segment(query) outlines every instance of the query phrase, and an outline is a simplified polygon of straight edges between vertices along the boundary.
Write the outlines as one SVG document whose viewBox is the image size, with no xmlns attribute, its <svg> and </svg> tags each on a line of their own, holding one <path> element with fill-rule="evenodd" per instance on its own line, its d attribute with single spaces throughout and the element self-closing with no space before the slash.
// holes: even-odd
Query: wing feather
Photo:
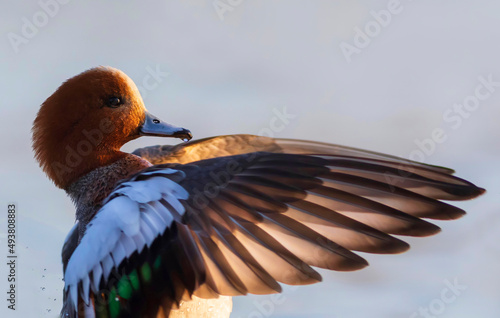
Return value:
<svg viewBox="0 0 500 318">
<path fill-rule="evenodd" d="M 465 200 L 479 195 L 485 191 L 465 180 L 452 176 L 452 170 L 367 151 L 328 144 L 242 135 L 217 137 L 172 147 L 150 148 L 136 152 L 158 164 L 146 169 L 119 184 L 104 202 L 102 207 L 86 228 L 85 234 L 67 262 L 65 274 L 65 311 L 71 318 L 82 313 L 89 316 L 102 309 L 113 317 L 155 317 L 160 307 L 162 315 L 168 316 L 170 309 L 194 295 L 204 298 L 213 298 L 221 295 L 268 294 L 282 291 L 279 283 L 298 285 L 319 282 L 322 278 L 311 266 L 342 271 L 357 270 L 369 264 L 353 251 L 390 254 L 403 252 L 409 248 L 407 243 L 390 235 L 425 236 L 437 233 L 439 228 L 421 218 L 445 220 L 461 217 L 465 211 L 438 200 Z M 68 256 L 74 244 L 70 238 L 62 254 Z"/>
</svg>

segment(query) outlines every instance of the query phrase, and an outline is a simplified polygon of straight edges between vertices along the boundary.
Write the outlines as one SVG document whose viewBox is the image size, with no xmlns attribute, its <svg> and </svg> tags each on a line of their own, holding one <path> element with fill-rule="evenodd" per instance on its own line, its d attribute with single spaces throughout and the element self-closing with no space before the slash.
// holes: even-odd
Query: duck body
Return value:
<svg viewBox="0 0 500 318">
<path fill-rule="evenodd" d="M 77 222 L 75 230 L 66 240 L 63 250 L 63 263 L 65 269 L 71 255 L 83 236 L 87 225 L 99 210 L 102 206 L 103 201 L 105 200 L 120 181 L 124 180 L 146 168 L 152 166 L 150 162 L 136 155 L 130 154 L 107 166 L 97 168 L 82 177 L 70 185 L 66 190 L 67 193 L 74 203 L 76 208 L 76 216 Z M 232 304 L 231 297 L 221 296 L 216 299 L 205 299 L 199 298 L 193 295 L 191 300 L 181 300 L 178 305 L 174 305 L 168 317 L 173 318 L 220 318 L 229 317 L 232 310 Z M 157 313 L 158 318 L 166 315 L 163 309 Z M 63 318 L 67 313 L 62 313 Z"/>
<path fill-rule="evenodd" d="M 42 105 L 33 126 L 33 149 L 41 167 L 58 188 L 64 189 L 75 204 L 77 223 L 67 236 L 62 252 L 65 285 L 62 317 L 158 317 L 221 318 L 230 316 L 232 295 L 280 293 L 281 284 L 302 285 L 322 281 L 313 267 L 342 271 L 358 270 L 369 264 L 354 251 L 382 254 L 402 253 L 410 246 L 392 235 L 427 236 L 439 232 L 439 228 L 423 219 L 451 220 L 461 217 L 466 212 L 439 200 L 467 200 L 482 194 L 484 190 L 465 180 L 453 176 L 453 170 L 368 151 L 319 142 L 270 138 L 248 135 L 219 136 L 168 146 L 155 146 L 138 149 L 131 154 L 120 151 L 123 144 L 141 136 L 162 136 L 191 140 L 191 134 L 188 130 L 168 124 L 147 112 L 136 86 L 122 71 L 109 67 L 98 67 L 79 74 L 64 83 Z"/>
</svg>

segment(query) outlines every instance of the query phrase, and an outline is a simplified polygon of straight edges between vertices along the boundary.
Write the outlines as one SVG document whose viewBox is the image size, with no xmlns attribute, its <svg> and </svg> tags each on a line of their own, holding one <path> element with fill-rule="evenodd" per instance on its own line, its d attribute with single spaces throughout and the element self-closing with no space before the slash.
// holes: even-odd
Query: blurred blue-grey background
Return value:
<svg viewBox="0 0 500 318">
<path fill-rule="evenodd" d="M 462 219 L 451 223 L 439 222 L 444 231 L 435 237 L 409 240 L 413 248 L 403 255 L 389 256 L 366 255 L 372 266 L 356 273 L 323 272 L 324 282 L 311 286 L 286 289 L 282 297 L 252 296 L 234 298 L 233 317 L 381 317 L 438 317 L 459 318 L 500 316 L 500 213 L 499 143 L 500 133 L 500 3 L 496 1 L 371 0 L 303 1 L 223 0 L 102 1 L 62 0 L 18 1 L 6 0 L 0 6 L 0 95 L 2 100 L 0 122 L 1 158 L 0 201 L 2 206 L 0 236 L 0 317 L 55 317 L 61 308 L 63 283 L 59 252 L 64 238 L 74 221 L 73 205 L 62 190 L 56 189 L 40 170 L 32 155 L 30 128 L 39 106 L 65 79 L 97 65 L 109 65 L 123 70 L 141 87 L 148 110 L 164 120 L 191 129 L 196 138 L 222 134 L 247 133 L 316 140 L 364 148 L 454 168 L 460 176 L 488 189 L 488 193 L 479 199 L 457 204 L 470 213 Z M 18 302 L 16 312 L 7 309 L 6 220 L 7 202 L 18 204 Z M 143 138 L 124 146 L 129 152 L 140 146 L 175 142 L 167 139 Z M 270 121 L 283 111 L 290 115 L 278 129 L 271 129 Z M 435 129 L 442 129 L 444 136 L 431 143 Z"/>
</svg>

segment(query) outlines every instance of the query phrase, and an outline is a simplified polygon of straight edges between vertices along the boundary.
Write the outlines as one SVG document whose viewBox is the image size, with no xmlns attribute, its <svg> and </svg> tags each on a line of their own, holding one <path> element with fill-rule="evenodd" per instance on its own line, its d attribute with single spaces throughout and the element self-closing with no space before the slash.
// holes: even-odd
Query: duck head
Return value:
<svg viewBox="0 0 500 318">
<path fill-rule="evenodd" d="M 41 106 L 33 125 L 33 147 L 36 158 L 47 175 L 59 187 L 64 189 L 79 178 L 96 168 L 110 164 L 126 156 L 120 149 L 127 142 L 144 135 L 174 137 L 188 140 L 192 138 L 190 131 L 183 128 L 173 126 L 164 122 L 147 112 L 138 89 L 132 80 L 121 71 L 110 67 L 98 67 L 86 71 L 64 82 Z"/>
</svg>

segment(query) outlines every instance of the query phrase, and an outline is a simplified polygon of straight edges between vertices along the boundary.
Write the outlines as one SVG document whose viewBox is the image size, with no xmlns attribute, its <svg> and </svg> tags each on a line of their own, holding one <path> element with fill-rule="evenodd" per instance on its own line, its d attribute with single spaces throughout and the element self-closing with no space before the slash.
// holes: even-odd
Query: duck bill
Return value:
<svg viewBox="0 0 500 318">
<path fill-rule="evenodd" d="M 185 140 L 192 140 L 192 135 L 190 131 L 186 129 L 180 127 L 174 126 L 165 122 L 153 115 L 146 111 L 145 121 L 139 129 L 139 134 L 142 136 L 151 136 L 168 137 L 172 137 L 179 138 Z"/>
</svg>

